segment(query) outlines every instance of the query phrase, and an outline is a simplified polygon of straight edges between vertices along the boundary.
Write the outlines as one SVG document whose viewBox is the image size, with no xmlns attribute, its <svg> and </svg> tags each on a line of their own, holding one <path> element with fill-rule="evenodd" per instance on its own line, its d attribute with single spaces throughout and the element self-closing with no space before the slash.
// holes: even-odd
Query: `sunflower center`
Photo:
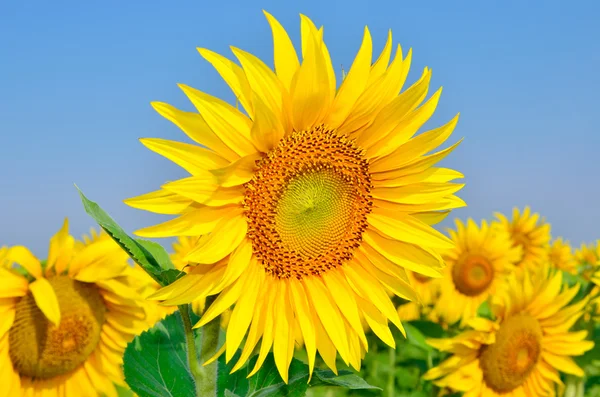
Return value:
<svg viewBox="0 0 600 397">
<path fill-rule="evenodd" d="M 469 296 L 477 296 L 486 290 L 492 282 L 494 277 L 494 268 L 486 258 L 479 256 L 468 256 L 454 265 L 452 269 L 452 275 L 453 281 L 458 291 L 463 294 Z"/>
<path fill-rule="evenodd" d="M 483 347 L 480 359 L 480 364 L 486 384 L 495 391 L 501 393 L 509 392 L 522 385 L 536 365 L 541 352 L 541 346 L 542 330 L 537 320 L 529 315 L 521 314 L 509 318 L 502 324 L 496 335 L 496 340 L 494 344 Z"/>
<path fill-rule="evenodd" d="M 268 273 L 280 278 L 295 277 L 299 279 L 308 275 L 318 275 L 351 259 L 355 248 L 359 246 L 363 233 L 367 226 L 366 218 L 372 207 L 370 192 L 372 186 L 367 161 L 363 157 L 363 152 L 344 136 L 339 136 L 322 125 L 311 130 L 295 132 L 285 138 L 270 152 L 257 163 L 258 168 L 252 180 L 246 184 L 244 206 L 249 228 L 248 235 L 252 242 L 255 254 Z"/>
<path fill-rule="evenodd" d="M 38 307 L 31 292 L 17 303 L 14 322 L 9 332 L 9 354 L 14 367 L 20 375 L 35 378 L 47 379 L 62 375 L 73 370 L 86 361 L 99 342 L 106 309 L 103 299 L 95 285 L 74 280 L 66 276 L 58 276 L 47 279 L 57 296 L 61 314 L 61 322 L 57 327 L 49 321 Z"/>
</svg>

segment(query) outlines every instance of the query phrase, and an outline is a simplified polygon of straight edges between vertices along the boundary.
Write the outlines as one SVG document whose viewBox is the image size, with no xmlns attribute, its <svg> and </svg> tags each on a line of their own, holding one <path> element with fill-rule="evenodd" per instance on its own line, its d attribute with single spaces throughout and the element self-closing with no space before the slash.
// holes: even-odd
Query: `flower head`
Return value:
<svg viewBox="0 0 600 397">
<path fill-rule="evenodd" d="M 24 246 L 14 246 L 7 252 L 8 260 L 24 271 L 17 272 L 13 266 L 0 268 L 0 366 L 4 390 L 11 396 L 58 396 L 117 395 L 113 382 L 124 384 L 121 367 L 123 351 L 134 336 L 150 326 L 144 304 L 129 275 L 132 269 L 127 262 L 127 255 L 109 238 L 100 238 L 94 241 L 76 242 L 68 231 L 68 221 L 51 240 L 47 260 L 44 265 Z"/>
<path fill-rule="evenodd" d="M 260 340 L 259 356 L 251 375 L 259 369 L 271 348 L 281 376 L 286 382 L 298 328 L 301 334 L 312 372 L 317 351 L 334 371 L 337 352 L 345 363 L 359 369 L 362 354 L 368 347 L 362 323 L 363 319 L 386 344 L 395 345 L 387 321 L 402 329 L 396 310 L 388 295 L 388 291 L 408 300 L 417 298 L 407 276 L 406 269 L 431 277 L 440 276 L 443 263 L 440 252 L 453 246 L 451 241 L 430 226 L 451 209 L 465 204 L 453 194 L 464 185 L 450 182 L 463 176 L 457 171 L 432 166 L 454 149 L 455 145 L 432 154 L 427 154 L 446 141 L 456 125 L 457 117 L 439 128 L 414 136 L 435 111 L 441 90 L 426 100 L 432 70 L 426 68 L 416 83 L 402 91 L 411 61 L 411 51 L 405 58 L 399 45 L 391 63 L 392 45 L 391 32 L 380 57 L 372 64 L 372 43 L 369 30 L 365 28 L 363 40 L 352 66 L 338 88 L 322 29 L 318 29 L 307 17 L 301 16 L 302 60 L 284 29 L 270 14 L 265 13 L 273 31 L 275 72 L 253 55 L 234 47 L 232 51 L 242 66 L 203 48 L 199 53 L 214 66 L 234 92 L 245 112 L 189 86 L 180 86 L 200 113 L 184 112 L 164 103 L 152 104 L 159 113 L 179 126 L 194 141 L 209 148 L 158 139 L 143 139 L 145 146 L 184 167 L 192 176 L 163 185 L 160 190 L 127 200 L 128 205 L 155 212 L 178 215 L 175 219 L 136 232 L 146 237 L 202 236 L 184 260 L 192 265 L 187 275 L 153 295 L 167 304 L 182 304 L 218 294 L 216 301 L 207 309 L 197 326 L 202 326 L 235 304 L 226 334 L 226 360 L 230 360 L 245 339 L 235 371 L 244 365 Z"/>
<path fill-rule="evenodd" d="M 480 317 L 469 320 L 469 329 L 452 338 L 427 341 L 433 346 L 452 355 L 438 366 L 427 372 L 424 377 L 434 381 L 438 386 L 464 392 L 470 396 L 544 396 L 555 395 L 555 385 L 562 385 L 558 372 L 582 376 L 583 372 L 571 357 L 580 355 L 591 349 L 595 343 L 585 340 L 588 331 L 568 331 L 582 315 L 587 299 L 570 304 L 580 287 L 563 288 L 562 272 L 549 273 L 545 266 L 533 274 L 529 271 L 523 271 L 523 278 L 513 274 L 501 292 L 495 297 L 493 306 L 496 316 L 495 322 Z"/>
</svg>

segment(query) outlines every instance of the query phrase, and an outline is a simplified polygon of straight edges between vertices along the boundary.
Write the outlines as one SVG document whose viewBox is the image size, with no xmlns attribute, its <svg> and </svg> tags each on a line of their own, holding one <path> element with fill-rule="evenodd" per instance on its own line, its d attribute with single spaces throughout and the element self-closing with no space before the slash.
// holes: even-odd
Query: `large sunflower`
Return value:
<svg viewBox="0 0 600 397">
<path fill-rule="evenodd" d="M 124 384 L 121 369 L 123 352 L 128 342 L 137 334 L 147 327 L 146 314 L 139 294 L 129 286 L 131 268 L 123 251 L 109 238 L 83 245 L 77 244 L 68 231 L 68 221 L 50 241 L 48 257 L 44 265 L 27 249 L 21 246 L 12 247 L 8 258 L 28 274 L 17 272 L 9 268 L 0 268 L 0 391 L 0 396 L 82 396 L 117 396 L 113 382 Z"/>
<path fill-rule="evenodd" d="M 337 351 L 345 362 L 359 369 L 362 349 L 367 349 L 361 316 L 379 337 L 394 346 L 387 320 L 402 328 L 388 291 L 410 300 L 416 298 L 404 269 L 432 277 L 439 276 L 444 263 L 438 250 L 452 248 L 452 242 L 430 226 L 449 210 L 465 204 L 453 194 L 464 185 L 449 182 L 463 175 L 450 169 L 431 167 L 457 146 L 426 155 L 447 140 L 456 125 L 457 117 L 442 127 L 414 136 L 435 110 L 441 90 L 425 101 L 432 72 L 426 67 L 418 81 L 400 94 L 411 60 L 410 51 L 404 60 L 400 46 L 389 66 L 392 49 L 391 32 L 379 58 L 372 64 L 372 44 L 369 30 L 365 28 L 363 42 L 346 77 L 336 90 L 336 78 L 322 32 L 308 18 L 301 16 L 302 56 L 301 63 L 285 30 L 271 15 L 265 13 L 273 31 L 275 73 L 259 59 L 237 48 L 231 48 L 242 66 L 204 48 L 198 52 L 218 70 L 245 110 L 245 114 L 221 100 L 187 86 L 180 86 L 201 114 L 185 112 L 163 103 L 153 103 L 154 108 L 200 144 L 209 148 L 158 139 L 144 139 L 142 144 L 185 168 L 193 176 L 163 185 L 160 190 L 125 201 L 131 206 L 159 213 L 179 215 L 174 219 L 136 232 L 147 237 L 202 236 L 196 248 L 184 258 L 195 265 L 187 275 L 153 296 L 167 304 L 182 304 L 219 293 L 196 326 L 202 326 L 235 303 L 226 335 L 226 357 L 229 361 L 247 335 L 236 369 L 242 367 L 262 337 L 258 360 L 251 374 L 259 369 L 271 348 L 281 377 L 286 381 L 295 339 L 292 325 L 298 321 L 312 370 L 317 350 L 333 370 Z"/>
<path fill-rule="evenodd" d="M 548 250 L 551 237 L 550 231 L 551 227 L 544 219 L 540 219 L 539 213 L 531 213 L 530 207 L 525 207 L 522 213 L 516 208 L 513 209 L 513 219 L 509 220 L 501 213 L 495 214 L 499 221 L 495 224 L 499 225 L 499 229 L 507 231 L 512 236 L 513 245 L 522 247 L 523 252 L 522 259 L 515 264 L 521 269 L 543 265 L 548 259 Z"/>
<path fill-rule="evenodd" d="M 496 292 L 499 287 L 514 268 L 514 264 L 522 257 L 521 247 L 512 245 L 512 241 L 507 232 L 493 230 L 484 219 L 480 227 L 470 218 L 465 225 L 462 221 L 456 219 L 456 230 L 449 230 L 450 236 L 457 246 L 443 254 L 447 265 L 445 272 L 445 277 L 440 281 L 441 287 L 440 295 L 435 308 L 436 313 L 449 324 L 459 321 L 463 322 L 475 316 L 480 305 Z"/>
<path fill-rule="evenodd" d="M 577 263 L 574 258 L 572 251 L 572 248 L 568 241 L 565 242 L 560 236 L 559 238 L 555 239 L 552 244 L 549 248 L 549 261 L 552 266 L 553 267 L 572 274 L 577 274 Z"/>
<path fill-rule="evenodd" d="M 595 343 L 585 340 L 588 331 L 568 332 L 572 325 L 581 317 L 587 298 L 569 306 L 580 286 L 562 289 L 562 272 L 549 273 L 543 266 L 533 278 L 528 271 L 523 272 L 523 277 L 512 276 L 493 306 L 497 316 L 496 322 L 481 318 L 474 318 L 469 321 L 471 328 L 452 338 L 447 339 L 427 340 L 431 345 L 453 355 L 425 374 L 424 378 L 430 380 L 437 379 L 436 384 L 441 387 L 448 387 L 454 390 L 465 392 L 465 397 L 488 396 L 537 396 L 542 397 L 555 395 L 555 384 L 562 385 L 558 371 L 582 377 L 584 372 L 573 361 L 572 356 L 578 356 L 591 349 Z"/>
</svg>

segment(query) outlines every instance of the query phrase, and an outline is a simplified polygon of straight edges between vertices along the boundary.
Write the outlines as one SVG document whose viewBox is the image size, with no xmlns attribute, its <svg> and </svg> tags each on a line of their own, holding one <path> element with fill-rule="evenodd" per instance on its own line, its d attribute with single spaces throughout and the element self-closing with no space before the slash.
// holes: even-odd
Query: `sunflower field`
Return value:
<svg viewBox="0 0 600 397">
<path fill-rule="evenodd" d="M 178 127 L 195 144 L 156 138 L 141 138 L 141 144 L 183 168 L 189 175 L 124 200 L 130 207 L 172 217 L 163 223 L 141 227 L 131 235 L 78 188 L 83 210 L 101 227 L 80 238 L 70 234 L 68 219 L 50 239 L 46 258 L 38 258 L 24 245 L 0 247 L 0 397 L 125 397 L 383 396 L 388 397 L 465 396 L 600 396 L 600 316 L 600 242 L 573 248 L 569 242 L 552 234 L 548 221 L 528 207 L 514 209 L 512 214 L 497 213 L 484 220 L 456 219 L 454 227 L 444 230 L 437 225 L 466 203 L 460 197 L 464 174 L 437 164 L 462 142 L 451 136 L 459 120 L 458 114 L 437 128 L 422 131 L 440 102 L 441 88 L 430 92 L 431 69 L 425 67 L 416 81 L 407 81 L 413 53 L 394 43 L 391 30 L 382 51 L 376 54 L 368 27 L 351 66 L 338 82 L 322 28 L 301 15 L 301 45 L 296 47 L 278 20 L 264 12 L 273 36 L 274 68 L 248 52 L 232 46 L 235 61 L 202 47 L 197 52 L 214 67 L 238 99 L 233 104 L 180 83 L 179 87 L 198 111 L 189 113 L 163 102 L 152 102 L 154 110 Z M 175 238 L 172 248 L 156 243 L 156 238 Z"/>
</svg>

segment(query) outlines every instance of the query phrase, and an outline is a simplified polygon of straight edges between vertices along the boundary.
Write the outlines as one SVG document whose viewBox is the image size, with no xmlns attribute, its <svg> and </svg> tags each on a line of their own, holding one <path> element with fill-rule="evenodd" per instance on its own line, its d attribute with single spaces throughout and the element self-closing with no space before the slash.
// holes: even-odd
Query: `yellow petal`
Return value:
<svg viewBox="0 0 600 397">
<path fill-rule="evenodd" d="M 218 186 L 215 176 L 211 174 L 210 177 L 191 177 L 168 183 L 160 187 L 166 190 L 191 199 L 200 204 L 214 207 L 218 207 L 230 204 L 236 204 L 241 203 L 243 196 L 243 190 L 238 187 L 223 188 Z"/>
<path fill-rule="evenodd" d="M 243 348 L 240 357 L 232 369 L 231 373 L 235 372 L 243 366 L 249 358 L 263 333 L 267 316 L 271 316 L 271 315 L 265 306 L 269 303 L 264 300 L 264 291 L 261 291 L 256 301 L 256 304 L 253 310 L 253 317 L 251 326 Z"/>
<path fill-rule="evenodd" d="M 254 112 L 252 101 L 252 91 L 245 74 L 242 68 L 230 60 L 218 54 L 206 49 L 201 48 L 197 48 L 202 57 L 212 64 L 213 66 L 232 90 L 237 99 L 239 100 L 249 116 L 252 117 Z"/>
<path fill-rule="evenodd" d="M 389 30 L 387 39 L 384 47 L 380 55 L 376 61 L 371 67 L 369 75 L 368 84 L 369 85 L 371 84 L 384 74 L 388 66 L 391 54 L 392 46 L 392 32 L 393 31 Z"/>
<path fill-rule="evenodd" d="M 284 136 L 285 131 L 280 119 L 262 100 L 259 96 L 255 95 L 254 100 L 256 113 L 255 114 L 251 131 L 251 136 L 254 143 L 257 148 L 265 154 L 275 147 Z"/>
<path fill-rule="evenodd" d="M 283 88 L 282 84 L 270 68 L 266 65 L 258 58 L 251 54 L 237 48 L 231 46 L 231 50 L 241 63 L 251 88 L 254 93 L 259 96 L 264 103 L 270 108 L 272 113 L 282 118 L 283 100 Z"/>
<path fill-rule="evenodd" d="M 342 276 L 337 270 L 331 270 L 322 276 L 322 279 L 330 292 L 333 299 L 344 316 L 365 347 L 368 348 L 367 342 L 363 327 L 361 323 L 356 301 L 355 301 L 353 293 L 348 286 L 344 276 Z"/>
<path fill-rule="evenodd" d="M 444 249 L 450 249 L 455 247 L 455 244 L 448 238 L 427 224 L 423 223 L 411 216 L 404 216 L 384 209 L 374 208 L 367 218 L 369 224 L 379 231 L 386 235 L 387 237 L 413 244 Z"/>
<path fill-rule="evenodd" d="M 361 147 L 368 148 L 390 134 L 403 118 L 419 105 L 423 100 L 426 97 L 431 77 L 431 69 L 425 68 L 419 80 L 406 90 L 395 98 L 379 112 L 370 126 L 361 131 L 360 135 L 358 135 L 356 143 Z"/>
<path fill-rule="evenodd" d="M 178 214 L 184 211 L 193 201 L 193 200 L 175 193 L 163 189 L 124 200 L 124 203 L 134 208 L 140 209 L 161 214 Z"/>
<path fill-rule="evenodd" d="M 199 321 L 194 327 L 202 327 L 227 310 L 238 300 L 243 290 L 246 278 L 242 276 L 242 277 L 221 292 L 216 299 L 208 308 L 204 313 Z"/>
<path fill-rule="evenodd" d="M 74 254 L 74 238 L 69 233 L 68 227 L 69 229 L 68 219 L 65 218 L 63 225 L 59 231 L 50 239 L 49 250 L 46 266 L 46 274 L 50 274 L 50 271 L 54 270 L 55 274 L 61 274 L 66 271 L 71 260 Z"/>
<path fill-rule="evenodd" d="M 9 260 L 18 264 L 26 270 L 29 274 L 35 278 L 39 278 L 42 277 L 42 269 L 40 261 L 24 246 L 15 246 L 11 247 Z"/>
<path fill-rule="evenodd" d="M 333 102 L 331 111 L 324 122 L 331 128 L 336 128 L 343 123 L 357 100 L 364 90 L 367 84 L 371 67 L 372 53 L 372 42 L 370 33 L 367 27 L 365 27 L 363 40 L 360 48 L 346 77 L 342 83 Z"/>
<path fill-rule="evenodd" d="M 212 232 L 221 218 L 235 210 L 241 208 L 237 205 L 229 205 L 221 207 L 201 206 L 191 208 L 180 216 L 174 219 L 156 225 L 141 229 L 136 231 L 135 234 L 142 237 L 153 238 L 177 236 L 199 236 Z"/>
<path fill-rule="evenodd" d="M 178 290 L 173 290 L 170 298 L 164 301 L 162 305 L 169 306 L 173 306 L 192 303 L 194 301 L 200 299 L 204 299 L 214 288 L 221 280 L 225 271 L 225 266 L 216 266 L 200 278 L 191 288 L 185 289 L 181 288 Z M 167 288 L 176 283 L 173 283 L 164 288 Z M 191 273 L 186 276 L 193 275 Z"/>
<path fill-rule="evenodd" d="M 306 349 L 309 368 L 309 378 L 311 377 L 313 372 L 316 354 L 316 333 L 313 321 L 313 316 L 307 300 L 307 295 L 301 282 L 292 279 L 289 284 L 291 297 L 294 303 L 295 313 L 298 319 L 302 333 L 302 335 Z"/>
<path fill-rule="evenodd" d="M 360 135 L 361 128 L 367 128 L 374 120 L 382 109 L 397 97 L 406 79 L 410 67 L 411 57 L 411 51 L 404 62 L 402 58 L 402 48 L 398 45 L 395 57 L 389 69 L 378 80 L 371 84 L 369 84 L 363 93 L 358 99 L 351 112 L 338 130 L 341 133 L 349 134 L 352 137 Z"/>
<path fill-rule="evenodd" d="M 57 326 L 59 325 L 61 317 L 60 308 L 56 294 L 48 280 L 44 278 L 39 278 L 31 283 L 29 287 L 37 306 L 43 313 L 50 322 Z"/>
<path fill-rule="evenodd" d="M 367 149 L 366 155 L 370 158 L 375 157 L 385 156 L 391 153 L 413 136 L 429 119 L 433 114 L 441 97 L 442 88 L 440 88 L 420 107 L 402 119 L 398 125 L 388 135 L 384 137 Z"/>
<path fill-rule="evenodd" d="M 248 225 L 245 217 L 237 211 L 223 218 L 215 227 L 214 231 L 205 238 L 192 250 L 186 255 L 185 260 L 191 262 L 202 264 L 208 264 L 215 263 L 221 260 L 231 253 L 234 249 L 238 247 L 246 235 Z"/>
<path fill-rule="evenodd" d="M 559 370 L 559 371 L 581 377 L 584 376 L 584 372 L 574 361 L 571 357 L 564 356 L 552 354 L 546 351 L 542 351 L 542 356 L 543 360 L 547 362 L 550 366 Z"/>
<path fill-rule="evenodd" d="M 312 128 L 316 123 L 320 123 L 324 115 L 328 110 L 332 99 L 329 95 L 329 89 L 328 76 L 323 57 L 323 53 L 320 49 L 318 39 L 318 33 L 308 18 L 301 16 L 301 25 L 303 32 L 303 45 L 305 49 L 302 65 L 298 70 L 292 82 L 291 88 L 292 108 L 293 116 L 292 120 L 294 129 L 298 131 L 305 130 Z"/>
<path fill-rule="evenodd" d="M 395 240 L 385 238 L 384 236 L 373 230 L 368 230 L 363 236 L 365 242 L 382 254 L 385 257 L 391 261 L 412 271 L 431 277 L 441 277 L 441 270 L 443 262 L 439 256 L 433 256 L 421 247 Z"/>
<path fill-rule="evenodd" d="M 186 85 L 180 84 L 179 86 L 198 110 L 207 124 L 216 135 L 231 149 L 240 156 L 246 156 L 255 152 L 256 150 L 251 141 L 250 136 L 251 122 L 246 116 L 230 105 L 220 99 L 202 92 Z"/>
<path fill-rule="evenodd" d="M 376 159 L 370 164 L 369 169 L 373 173 L 396 169 L 400 168 L 404 165 L 409 163 L 414 159 L 434 149 L 446 141 L 453 131 L 458 121 L 458 113 L 452 120 L 445 125 L 436 129 L 424 133 L 402 145 L 387 156 Z"/>
<path fill-rule="evenodd" d="M 357 303 L 365 319 L 371 330 L 385 343 L 390 347 L 395 348 L 395 341 L 389 328 L 387 319 L 371 302 L 356 296 Z"/>
<path fill-rule="evenodd" d="M 247 278 L 243 288 L 243 294 L 238 301 L 232 312 L 229 323 L 227 328 L 226 341 L 227 348 L 226 353 L 226 360 L 228 361 L 233 357 L 245 335 L 252 320 L 253 310 L 256 303 L 260 288 L 264 288 L 263 284 L 265 277 L 264 270 L 259 268 L 257 264 L 251 265 L 248 271 L 251 272 Z M 268 307 L 272 310 L 272 305 Z M 266 286 L 268 289 L 272 286 Z"/>
<path fill-rule="evenodd" d="M 289 90 L 291 85 L 292 79 L 296 71 L 299 67 L 299 61 L 293 45 L 287 33 L 280 23 L 270 14 L 263 10 L 272 30 L 274 45 L 274 60 L 275 70 L 279 79 L 283 84 L 285 88 Z"/>
<path fill-rule="evenodd" d="M 159 102 L 152 102 L 151 105 L 159 114 L 172 122 L 180 128 L 189 138 L 202 145 L 214 151 L 221 156 L 229 161 L 234 161 L 240 156 L 235 152 L 221 140 L 209 126 L 200 114 L 193 112 L 188 112 L 182 111 L 168 104 Z"/>
<path fill-rule="evenodd" d="M 394 170 L 373 174 L 377 180 L 382 180 L 386 179 L 390 180 L 422 172 L 426 170 L 443 159 L 457 147 L 462 141 L 462 139 L 451 146 L 445 149 L 427 156 L 416 159 L 400 168 Z"/>
<path fill-rule="evenodd" d="M 274 307 L 277 314 L 275 316 L 274 333 L 273 350 L 274 360 L 279 373 L 285 383 L 288 384 L 288 371 L 293 355 L 293 343 L 289 343 L 291 339 L 293 342 L 293 316 L 290 307 L 289 294 L 286 281 L 280 281 L 277 286 L 276 292 L 275 303 Z"/>
<path fill-rule="evenodd" d="M 345 331 L 343 319 L 331 295 L 324 286 L 319 278 L 313 277 L 309 277 L 304 279 L 305 290 L 308 292 L 310 301 L 332 342 L 335 346 L 345 363 L 349 363 L 349 357 L 348 336 Z"/>
<path fill-rule="evenodd" d="M 388 295 L 377 279 L 366 271 L 359 265 L 354 263 L 350 266 L 344 267 L 344 273 L 351 286 L 358 296 L 373 303 L 397 328 L 404 332 L 396 309 L 392 303 Z"/>
<path fill-rule="evenodd" d="M 141 138 L 141 143 L 149 149 L 167 158 L 180 166 L 193 175 L 202 174 L 211 169 L 226 167 L 229 163 L 226 159 L 220 156 L 215 152 L 198 146 L 185 143 L 161 139 L 147 138 Z"/>
<path fill-rule="evenodd" d="M 16 274 L 4 268 L 0 268 L 0 298 L 6 298 L 21 297 L 26 295 L 28 291 L 29 287 L 28 280 L 24 277 Z"/>
<path fill-rule="evenodd" d="M 256 163 L 262 156 L 258 153 L 253 153 L 253 154 L 243 157 L 223 168 L 210 170 L 211 173 L 215 176 L 217 184 L 218 184 L 222 187 L 232 187 L 242 185 L 253 178 L 256 167 Z"/>
<path fill-rule="evenodd" d="M 372 190 L 373 197 L 378 199 L 390 201 L 395 203 L 408 204 L 422 204 L 436 201 L 445 197 L 453 194 L 462 188 L 465 184 L 447 183 L 418 183 L 405 186 L 391 187 L 377 187 Z"/>
</svg>

